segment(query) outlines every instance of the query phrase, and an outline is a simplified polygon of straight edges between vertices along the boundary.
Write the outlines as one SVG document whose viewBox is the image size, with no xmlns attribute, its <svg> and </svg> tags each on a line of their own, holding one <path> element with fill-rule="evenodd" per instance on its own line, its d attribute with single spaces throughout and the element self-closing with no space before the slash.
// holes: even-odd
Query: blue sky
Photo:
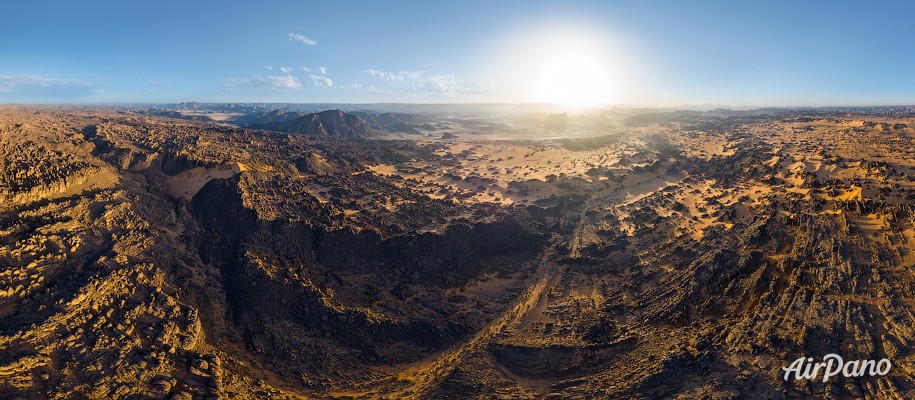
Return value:
<svg viewBox="0 0 915 400">
<path fill-rule="evenodd" d="M 250 102 L 509 102 L 546 101 L 569 85 L 587 91 L 588 81 L 603 73 L 607 102 L 652 105 L 706 104 L 755 105 L 915 104 L 915 55 L 911 20 L 915 7 L 912 2 L 666 1 L 613 2 L 461 1 L 289 1 L 281 2 L 153 1 L 7 1 L 0 30 L 0 102 L 175 102 L 179 101 Z M 585 71 L 555 61 L 563 58 L 596 66 Z M 536 87 L 551 87 L 544 96 L 535 97 Z"/>
</svg>

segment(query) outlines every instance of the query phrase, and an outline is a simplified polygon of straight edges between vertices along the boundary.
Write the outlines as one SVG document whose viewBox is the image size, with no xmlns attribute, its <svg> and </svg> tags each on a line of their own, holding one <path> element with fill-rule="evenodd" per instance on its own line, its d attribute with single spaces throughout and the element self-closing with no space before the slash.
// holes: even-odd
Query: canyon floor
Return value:
<svg viewBox="0 0 915 400">
<path fill-rule="evenodd" d="M 162 116 L 127 108 L 9 106 L 0 106 L 0 398 L 101 399 L 315 398 L 564 399 L 908 398 L 915 389 L 915 253 L 915 115 L 884 110 L 776 110 L 742 113 L 635 113 L 579 119 L 575 116 L 503 117 L 495 121 L 428 117 L 409 134 L 384 134 L 384 115 L 334 116 L 371 137 L 335 137 L 325 120 L 321 135 Z M 888 358 L 894 366 L 887 376 L 785 381 L 782 369 L 801 356 L 819 358 L 831 352 L 848 360 Z"/>
</svg>

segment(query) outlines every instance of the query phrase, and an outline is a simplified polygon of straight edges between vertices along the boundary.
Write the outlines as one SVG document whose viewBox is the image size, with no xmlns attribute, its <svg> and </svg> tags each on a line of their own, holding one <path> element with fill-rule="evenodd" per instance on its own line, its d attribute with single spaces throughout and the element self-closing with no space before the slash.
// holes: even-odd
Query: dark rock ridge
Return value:
<svg viewBox="0 0 915 400">
<path fill-rule="evenodd" d="M 427 118 L 411 114 L 401 113 L 374 113 L 355 111 L 350 113 L 357 116 L 367 122 L 372 128 L 389 133 L 398 133 L 417 134 L 421 133 L 417 129 L 429 122 Z"/>
<path fill-rule="evenodd" d="M 338 110 L 330 110 L 322 112 L 305 115 L 301 117 L 289 120 L 248 125 L 253 129 L 259 129 L 312 136 L 347 138 L 370 138 L 380 136 L 382 133 L 371 127 L 361 117 Z"/>
<path fill-rule="evenodd" d="M 257 117 L 247 125 L 252 125 L 285 122 L 301 118 L 310 114 L 305 112 L 275 110 L 265 114 L 261 115 Z"/>
</svg>

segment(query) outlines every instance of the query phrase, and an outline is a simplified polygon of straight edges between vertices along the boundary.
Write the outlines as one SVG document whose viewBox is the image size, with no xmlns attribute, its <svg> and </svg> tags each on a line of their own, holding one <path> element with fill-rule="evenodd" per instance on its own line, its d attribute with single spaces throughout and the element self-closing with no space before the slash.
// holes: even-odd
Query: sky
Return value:
<svg viewBox="0 0 915 400">
<path fill-rule="evenodd" d="M 2 6 L 4 17 L 0 27 L 0 103 L 168 103 L 172 102 L 425 103 L 548 102 L 584 104 L 777 106 L 915 104 L 915 31 L 911 30 L 914 2 L 720 1 L 351 1 L 72 1 L 10 0 Z"/>
</svg>

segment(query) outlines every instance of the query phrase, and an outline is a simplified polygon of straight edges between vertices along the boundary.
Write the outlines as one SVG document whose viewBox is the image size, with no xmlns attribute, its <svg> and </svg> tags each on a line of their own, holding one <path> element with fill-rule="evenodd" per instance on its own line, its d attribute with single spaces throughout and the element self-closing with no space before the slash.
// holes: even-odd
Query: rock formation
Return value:
<svg viewBox="0 0 915 400">
<path fill-rule="evenodd" d="M 235 127 L 108 108 L 51 108 L 3 106 L 0 117 L 0 398 L 633 398 L 906 398 L 913 390 L 912 268 L 915 224 L 911 115 L 786 111 L 764 116 L 655 115 L 637 119 L 628 130 L 598 137 L 545 140 L 352 140 L 376 135 L 360 118 L 334 110 L 258 127 Z M 848 360 L 888 358 L 893 366 L 888 376 L 835 377 L 830 380 L 784 380 L 782 369 L 801 356 L 819 358 L 833 352 Z"/>
</svg>

